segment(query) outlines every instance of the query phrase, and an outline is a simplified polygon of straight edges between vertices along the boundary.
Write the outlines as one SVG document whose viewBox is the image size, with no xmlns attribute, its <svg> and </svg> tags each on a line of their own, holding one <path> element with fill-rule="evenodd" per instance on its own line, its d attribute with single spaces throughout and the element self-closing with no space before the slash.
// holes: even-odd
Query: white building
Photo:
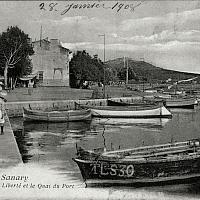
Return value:
<svg viewBox="0 0 200 200">
<path fill-rule="evenodd" d="M 31 56 L 33 67 L 33 74 L 37 73 L 41 84 L 44 86 L 69 86 L 69 63 L 72 57 L 72 52 L 68 49 L 62 46 L 59 40 L 57 39 L 50 39 L 50 42 L 47 38 L 42 40 L 36 41 L 32 43 L 33 45 L 34 51 L 35 53 Z"/>
</svg>

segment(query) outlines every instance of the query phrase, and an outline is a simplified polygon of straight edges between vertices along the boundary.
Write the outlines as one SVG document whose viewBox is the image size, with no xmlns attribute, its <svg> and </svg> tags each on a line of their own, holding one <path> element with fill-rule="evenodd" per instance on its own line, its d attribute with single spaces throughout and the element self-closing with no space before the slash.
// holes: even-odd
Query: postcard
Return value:
<svg viewBox="0 0 200 200">
<path fill-rule="evenodd" d="M 200 141 L 199 137 L 200 123 L 199 99 L 200 95 L 200 1 L 150 1 L 146 0 L 138 1 L 92 1 L 77 1 L 67 0 L 65 1 L 0 1 L 0 142 L 0 199 L 107 199 L 184 200 L 200 199 Z"/>
</svg>

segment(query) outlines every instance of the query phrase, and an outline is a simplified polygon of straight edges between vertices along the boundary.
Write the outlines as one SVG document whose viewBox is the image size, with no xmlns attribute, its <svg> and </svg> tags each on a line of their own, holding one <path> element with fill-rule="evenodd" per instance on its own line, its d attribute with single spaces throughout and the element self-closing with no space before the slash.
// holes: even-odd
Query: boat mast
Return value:
<svg viewBox="0 0 200 200">
<path fill-rule="evenodd" d="M 127 62 L 126 75 L 126 85 L 128 85 L 128 68 L 129 70 L 128 64 L 128 60 L 127 58 Z"/>
<path fill-rule="evenodd" d="M 104 60 L 103 73 L 104 73 L 103 76 L 103 98 L 105 98 L 105 33 L 101 35 L 98 36 L 102 36 L 104 40 L 104 46 L 103 50 Z"/>
<path fill-rule="evenodd" d="M 42 26 L 41 24 L 40 35 L 40 47 L 41 47 L 42 35 Z"/>
</svg>

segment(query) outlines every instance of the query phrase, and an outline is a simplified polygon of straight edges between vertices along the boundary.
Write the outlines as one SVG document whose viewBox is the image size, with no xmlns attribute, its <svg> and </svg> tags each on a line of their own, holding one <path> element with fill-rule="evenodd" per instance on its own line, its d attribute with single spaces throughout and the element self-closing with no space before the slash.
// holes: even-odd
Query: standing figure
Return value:
<svg viewBox="0 0 200 200">
<path fill-rule="evenodd" d="M 0 124 L 1 130 L 1 134 L 4 134 L 4 129 L 5 117 L 4 119 L 5 108 L 4 104 L 7 100 L 3 97 L 8 94 L 5 92 L 7 91 L 3 91 L 1 84 L 2 85 L 4 84 L 0 82 Z"/>
<path fill-rule="evenodd" d="M 4 134 L 4 125 L 5 121 L 4 114 L 5 111 L 4 106 L 5 99 L 0 96 L 0 122 L 1 130 L 1 134 Z"/>
</svg>

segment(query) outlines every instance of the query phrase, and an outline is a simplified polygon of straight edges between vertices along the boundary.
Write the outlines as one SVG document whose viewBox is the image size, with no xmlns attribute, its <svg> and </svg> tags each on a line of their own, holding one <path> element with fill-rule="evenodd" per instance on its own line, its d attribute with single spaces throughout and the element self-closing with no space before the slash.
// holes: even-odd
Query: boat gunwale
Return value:
<svg viewBox="0 0 200 200">
<path fill-rule="evenodd" d="M 196 153 L 193 153 L 182 156 L 182 155 L 166 157 L 162 157 L 151 155 L 153 156 L 147 156 L 146 158 L 142 157 L 134 159 L 130 159 L 115 157 L 109 158 L 105 156 L 106 157 L 101 157 L 101 155 L 99 155 L 98 159 L 89 159 L 73 158 L 74 161 L 77 162 L 90 164 L 95 163 L 95 164 L 99 163 L 103 163 L 122 164 L 145 164 L 150 163 L 148 164 L 160 163 L 164 163 L 181 161 L 192 160 L 196 159 L 196 160 L 200 159 L 200 152 Z"/>
<path fill-rule="evenodd" d="M 37 113 L 46 114 L 55 114 L 59 113 L 57 114 L 61 113 L 65 114 L 66 113 L 86 113 L 91 111 L 91 109 L 87 108 L 89 109 L 81 110 L 71 110 L 73 109 L 67 110 L 59 110 L 49 111 L 39 110 L 33 109 L 35 110 L 25 108 L 24 106 L 23 109 L 23 110 L 28 113 L 30 112 L 31 113 L 35 113 L 39 114 Z"/>
<path fill-rule="evenodd" d="M 126 149 L 117 150 L 111 151 L 103 152 L 103 154 L 109 154 L 120 153 L 124 153 L 132 151 L 141 150 L 150 150 L 159 148 L 159 149 L 163 148 L 162 149 L 169 147 L 179 146 L 183 145 L 181 146 L 188 146 L 190 142 L 196 141 L 200 141 L 197 139 L 193 139 L 195 140 L 191 140 L 182 142 L 171 143 L 161 144 L 149 146 L 145 146 Z"/>
<path fill-rule="evenodd" d="M 95 110 L 104 110 L 108 111 L 106 110 L 111 111 L 109 110 L 114 111 L 141 111 L 152 110 L 163 109 L 161 108 L 165 106 L 161 105 L 145 106 L 147 107 L 140 105 L 142 106 L 95 106 L 81 105 L 81 107 L 86 108 L 92 109 Z"/>
</svg>

